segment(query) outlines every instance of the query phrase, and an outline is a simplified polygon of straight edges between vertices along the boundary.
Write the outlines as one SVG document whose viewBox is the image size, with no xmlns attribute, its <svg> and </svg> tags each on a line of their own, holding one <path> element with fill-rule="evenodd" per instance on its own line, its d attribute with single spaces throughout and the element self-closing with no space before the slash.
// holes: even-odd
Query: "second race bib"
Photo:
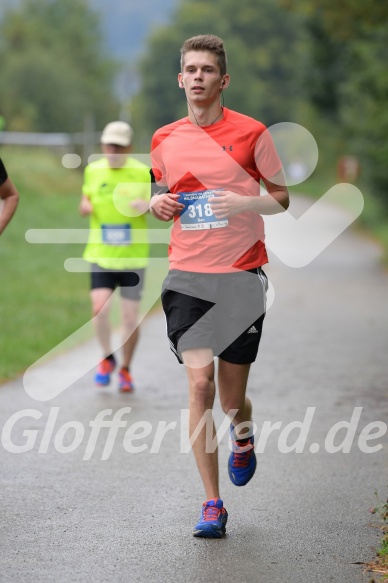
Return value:
<svg viewBox="0 0 388 583">
<path fill-rule="evenodd" d="M 113 245 L 128 245 L 130 242 L 130 224 L 118 224 L 108 225 L 104 224 L 101 225 L 102 231 L 102 242 L 106 244 Z"/>
</svg>

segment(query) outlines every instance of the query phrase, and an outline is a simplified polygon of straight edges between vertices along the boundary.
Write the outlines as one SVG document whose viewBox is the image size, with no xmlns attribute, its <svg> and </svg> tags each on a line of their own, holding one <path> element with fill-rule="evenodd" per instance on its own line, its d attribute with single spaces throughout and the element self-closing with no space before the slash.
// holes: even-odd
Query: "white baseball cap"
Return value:
<svg viewBox="0 0 388 583">
<path fill-rule="evenodd" d="M 112 144 L 126 147 L 130 145 L 132 141 L 133 131 L 131 127 L 128 123 L 121 121 L 115 121 L 106 125 L 102 133 L 101 138 L 101 144 Z"/>
</svg>

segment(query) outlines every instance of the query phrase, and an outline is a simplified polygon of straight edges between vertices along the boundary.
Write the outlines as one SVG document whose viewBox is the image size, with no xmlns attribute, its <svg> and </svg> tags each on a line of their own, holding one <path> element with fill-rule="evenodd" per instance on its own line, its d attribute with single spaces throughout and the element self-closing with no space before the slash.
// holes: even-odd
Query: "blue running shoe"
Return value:
<svg viewBox="0 0 388 583">
<path fill-rule="evenodd" d="M 228 514 L 226 510 L 223 506 L 223 500 L 216 498 L 214 499 L 210 499 L 203 503 L 200 519 L 194 528 L 193 534 L 195 537 L 214 538 L 221 538 L 225 535 L 227 519 L 228 519 Z"/>
<path fill-rule="evenodd" d="M 95 381 L 97 385 L 102 386 L 107 386 L 110 382 L 110 376 L 114 369 L 116 365 L 115 360 L 106 358 L 99 363 L 95 377 Z"/>
<path fill-rule="evenodd" d="M 242 441 L 234 440 L 233 437 L 235 437 L 233 424 L 231 426 L 232 452 L 229 457 L 228 466 L 228 470 L 229 476 L 233 484 L 237 486 L 244 486 L 249 482 L 255 473 L 257 462 L 254 447 L 254 436 L 249 437 L 247 441 Z"/>
</svg>

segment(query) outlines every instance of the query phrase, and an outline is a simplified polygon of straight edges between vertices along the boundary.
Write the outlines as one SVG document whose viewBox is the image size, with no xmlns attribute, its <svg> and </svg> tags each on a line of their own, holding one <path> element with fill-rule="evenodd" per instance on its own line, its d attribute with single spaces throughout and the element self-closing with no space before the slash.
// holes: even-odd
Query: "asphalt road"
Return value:
<svg viewBox="0 0 388 583">
<path fill-rule="evenodd" d="M 200 540 L 190 536 L 204 498 L 192 453 L 184 453 L 187 392 L 184 371 L 168 348 L 163 314 L 157 312 L 145 319 L 134 366 L 137 389 L 134 395 L 120 395 L 114 384 L 105 389 L 94 388 L 91 366 L 100 356 L 94 340 L 40 365 L 28 387 L 36 383 L 43 389 L 40 400 L 25 391 L 22 377 L 0 387 L 0 419 L 3 432 L 0 447 L 1 481 L 0 582 L 175 582 L 344 583 L 368 582 L 369 576 L 358 563 L 372 560 L 380 533 L 369 525 L 377 520 L 367 511 L 375 502 L 375 490 L 387 497 L 387 434 L 370 439 L 373 432 L 383 431 L 388 418 L 387 388 L 388 370 L 388 278 L 379 265 L 379 250 L 374 243 L 349 228 L 306 267 L 291 267 L 274 256 L 266 270 L 276 294 L 266 318 L 259 358 L 252 368 L 249 385 L 260 442 L 257 474 L 245 488 L 235 488 L 227 476 L 228 443 L 225 435 L 219 445 L 221 494 L 230 516 L 224 540 Z M 52 400 L 49 395 L 69 374 L 78 380 Z M 116 414 L 117 435 L 107 427 L 96 429 L 99 414 L 108 422 Z M 317 230 L 342 213 L 329 205 Z M 294 206 L 297 215 L 307 208 L 303 199 Z M 224 420 L 217 403 L 216 416 L 218 426 Z M 335 425 L 353 419 L 349 430 Z M 373 453 L 365 450 L 381 443 L 384 447 Z M 292 430 L 292 422 L 304 423 Z"/>
</svg>

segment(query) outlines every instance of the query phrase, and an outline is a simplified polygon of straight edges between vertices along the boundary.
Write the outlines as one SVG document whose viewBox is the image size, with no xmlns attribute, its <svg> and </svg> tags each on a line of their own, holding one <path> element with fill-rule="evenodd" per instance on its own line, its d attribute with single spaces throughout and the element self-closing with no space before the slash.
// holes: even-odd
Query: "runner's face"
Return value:
<svg viewBox="0 0 388 583">
<path fill-rule="evenodd" d="M 205 105 L 210 104 L 219 99 L 222 80 L 216 55 L 208 51 L 190 51 L 185 54 L 183 70 L 179 77 L 179 81 L 183 81 L 187 97 L 194 103 Z"/>
<path fill-rule="evenodd" d="M 110 168 L 121 168 L 125 163 L 127 157 L 130 151 L 130 146 L 126 147 L 121 146 L 112 144 L 101 144 L 102 151 L 107 158 Z"/>
</svg>

